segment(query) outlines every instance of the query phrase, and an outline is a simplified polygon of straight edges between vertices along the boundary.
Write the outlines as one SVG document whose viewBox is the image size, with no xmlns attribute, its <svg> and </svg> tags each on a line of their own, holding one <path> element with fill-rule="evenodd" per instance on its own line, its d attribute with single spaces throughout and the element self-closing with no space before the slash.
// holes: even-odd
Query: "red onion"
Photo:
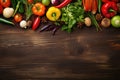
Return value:
<svg viewBox="0 0 120 80">
<path fill-rule="evenodd" d="M 51 0 L 52 5 L 56 6 L 60 4 L 60 0 Z"/>
</svg>

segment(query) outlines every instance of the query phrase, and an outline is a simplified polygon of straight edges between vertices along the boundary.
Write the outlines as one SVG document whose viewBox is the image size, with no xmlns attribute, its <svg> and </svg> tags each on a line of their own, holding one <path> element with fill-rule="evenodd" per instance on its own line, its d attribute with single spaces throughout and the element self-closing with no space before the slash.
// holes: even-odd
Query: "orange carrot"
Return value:
<svg viewBox="0 0 120 80">
<path fill-rule="evenodd" d="M 85 11 L 89 11 L 88 10 L 87 0 L 82 0 L 83 2 L 83 6 Z"/>
<path fill-rule="evenodd" d="M 90 5 L 89 7 L 90 3 L 89 5 L 89 0 L 85 0 L 85 7 L 86 11 L 89 11 L 90 9 Z"/>
<path fill-rule="evenodd" d="M 93 0 L 89 0 L 89 4 L 88 2 L 89 7 L 89 11 L 93 10 L 92 9 L 93 4 Z"/>
<path fill-rule="evenodd" d="M 98 8 L 97 4 L 98 6 L 98 1 L 97 0 L 93 0 L 92 11 L 92 12 L 94 15 L 97 11 L 97 6 Z"/>
<path fill-rule="evenodd" d="M 82 0 L 82 1 L 84 8 L 85 11 L 91 11 L 92 10 L 93 0 Z"/>
<path fill-rule="evenodd" d="M 82 3 L 85 11 L 85 0 L 82 0 Z"/>
</svg>

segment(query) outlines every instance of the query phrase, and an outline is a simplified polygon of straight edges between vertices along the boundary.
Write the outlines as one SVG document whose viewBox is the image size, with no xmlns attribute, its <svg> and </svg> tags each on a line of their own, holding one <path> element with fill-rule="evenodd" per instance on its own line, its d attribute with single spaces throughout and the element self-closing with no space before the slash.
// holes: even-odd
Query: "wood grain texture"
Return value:
<svg viewBox="0 0 120 80">
<path fill-rule="evenodd" d="M 23 30 L 19 28 L 14 27 L 3 24 L 0 24 L 0 80 L 52 80 L 119 80 L 120 70 L 120 29 L 108 28 L 110 29 L 105 29 L 104 28 L 102 32 L 96 32 L 95 28 L 86 28 L 78 30 L 76 30 L 72 33 L 70 34 L 62 31 L 58 31 L 56 35 L 54 36 L 51 35 L 51 32 L 46 32 L 40 33 L 37 31 L 27 30 Z"/>
</svg>

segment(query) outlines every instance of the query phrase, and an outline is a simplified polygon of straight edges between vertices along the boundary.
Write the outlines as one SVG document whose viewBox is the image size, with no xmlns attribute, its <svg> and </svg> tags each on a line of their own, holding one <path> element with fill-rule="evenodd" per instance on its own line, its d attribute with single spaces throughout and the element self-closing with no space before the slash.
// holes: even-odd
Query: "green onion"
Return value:
<svg viewBox="0 0 120 80">
<path fill-rule="evenodd" d="M 96 20 L 94 14 L 90 13 L 88 13 L 88 15 L 91 19 L 93 24 L 96 28 L 97 32 L 98 31 L 100 30 L 101 32 L 102 30 L 100 26 Z"/>
<path fill-rule="evenodd" d="M 101 9 L 102 1 L 100 0 L 98 0 L 98 12 L 101 13 Z"/>
</svg>

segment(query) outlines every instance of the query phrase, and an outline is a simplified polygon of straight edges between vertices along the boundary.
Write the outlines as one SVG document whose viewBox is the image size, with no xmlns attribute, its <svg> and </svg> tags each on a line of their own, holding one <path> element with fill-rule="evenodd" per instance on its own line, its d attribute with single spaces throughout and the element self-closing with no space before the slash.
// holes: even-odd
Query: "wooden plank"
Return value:
<svg viewBox="0 0 120 80">
<path fill-rule="evenodd" d="M 62 31 L 58 31 L 56 35 L 54 36 L 51 35 L 51 32 L 46 32 L 40 33 L 37 31 L 27 30 L 23 30 L 19 28 L 14 27 L 2 24 L 0 24 L 0 79 L 3 80 L 10 80 L 8 79 L 17 80 L 21 79 L 24 80 L 29 80 L 33 79 L 37 80 L 50 80 L 48 79 L 57 80 L 57 79 L 64 80 L 108 80 L 114 80 L 118 78 L 119 76 L 120 66 L 119 62 L 120 58 L 120 29 L 108 28 L 110 29 L 105 29 L 104 28 L 102 32 L 96 32 L 95 28 L 86 28 L 74 31 L 74 32 L 70 34 Z"/>
</svg>

